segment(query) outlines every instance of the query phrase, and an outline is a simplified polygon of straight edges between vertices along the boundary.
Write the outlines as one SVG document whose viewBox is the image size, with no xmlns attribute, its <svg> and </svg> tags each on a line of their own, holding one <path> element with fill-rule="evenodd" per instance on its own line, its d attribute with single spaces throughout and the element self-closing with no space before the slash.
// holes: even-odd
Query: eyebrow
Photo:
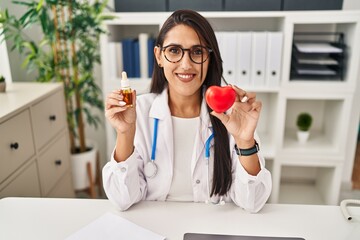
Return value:
<svg viewBox="0 0 360 240">
<path fill-rule="evenodd" d="M 170 43 L 164 46 L 165 47 L 173 46 L 177 46 L 183 48 L 184 48 L 183 45 L 174 43 Z M 189 48 L 201 46 L 199 47 L 207 47 L 200 44 L 196 44 L 189 47 Z"/>
</svg>

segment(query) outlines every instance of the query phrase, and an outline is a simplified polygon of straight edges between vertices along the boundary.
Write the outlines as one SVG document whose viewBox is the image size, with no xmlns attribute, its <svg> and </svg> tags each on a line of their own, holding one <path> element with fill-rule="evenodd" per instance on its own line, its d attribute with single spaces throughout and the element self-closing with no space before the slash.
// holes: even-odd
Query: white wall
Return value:
<svg viewBox="0 0 360 240">
<path fill-rule="evenodd" d="M 0 37 L 0 75 L 5 77 L 6 82 L 9 83 L 12 81 L 11 77 L 11 73 L 7 49 L 6 42 L 3 41 L 3 37 Z M 0 32 L 1 30 L 1 23 L 0 25 Z"/>
</svg>

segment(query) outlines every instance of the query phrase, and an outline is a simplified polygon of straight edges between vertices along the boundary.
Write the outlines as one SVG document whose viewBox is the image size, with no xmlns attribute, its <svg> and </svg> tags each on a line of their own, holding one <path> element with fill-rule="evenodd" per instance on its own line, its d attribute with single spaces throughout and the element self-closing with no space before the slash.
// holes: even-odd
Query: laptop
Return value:
<svg viewBox="0 0 360 240">
<path fill-rule="evenodd" d="M 304 238 L 298 237 L 280 237 L 260 236 L 254 236 L 234 235 L 226 235 L 216 234 L 196 233 L 185 233 L 183 239 L 186 240 L 305 240 Z"/>
</svg>

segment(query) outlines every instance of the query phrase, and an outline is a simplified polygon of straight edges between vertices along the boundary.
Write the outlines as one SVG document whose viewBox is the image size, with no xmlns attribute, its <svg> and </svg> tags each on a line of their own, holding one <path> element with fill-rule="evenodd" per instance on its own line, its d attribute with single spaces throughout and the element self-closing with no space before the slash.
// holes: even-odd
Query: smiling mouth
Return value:
<svg viewBox="0 0 360 240">
<path fill-rule="evenodd" d="M 176 74 L 179 79 L 184 82 L 188 82 L 192 80 L 195 76 L 195 74 L 178 74 L 180 73 Z"/>
</svg>

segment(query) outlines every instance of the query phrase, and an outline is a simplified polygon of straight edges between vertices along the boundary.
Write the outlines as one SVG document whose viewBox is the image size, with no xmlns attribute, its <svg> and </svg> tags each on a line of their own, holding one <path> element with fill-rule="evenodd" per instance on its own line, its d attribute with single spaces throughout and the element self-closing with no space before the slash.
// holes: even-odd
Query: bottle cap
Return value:
<svg viewBox="0 0 360 240">
<path fill-rule="evenodd" d="M 127 77 L 127 75 L 125 71 L 122 72 L 121 87 L 123 88 L 130 87 L 130 85 L 129 81 Z"/>
</svg>

